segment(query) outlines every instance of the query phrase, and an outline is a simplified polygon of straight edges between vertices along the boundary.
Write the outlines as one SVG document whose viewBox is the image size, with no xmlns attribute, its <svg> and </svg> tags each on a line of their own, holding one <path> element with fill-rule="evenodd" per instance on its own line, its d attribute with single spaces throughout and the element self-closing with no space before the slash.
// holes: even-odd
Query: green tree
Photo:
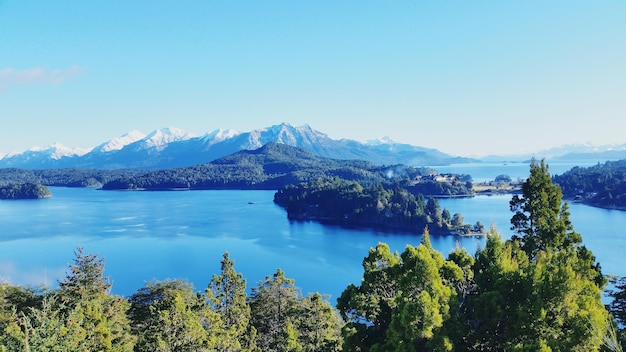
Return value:
<svg viewBox="0 0 626 352">
<path fill-rule="evenodd" d="M 425 230 L 422 242 L 418 247 L 408 246 L 400 257 L 396 252 L 392 254 L 386 244 L 378 244 L 363 261 L 364 273 L 360 286 L 349 285 L 338 300 L 338 308 L 344 319 L 348 322 L 344 330 L 344 350 L 355 351 L 396 351 L 451 350 L 454 344 L 442 329 L 444 323 L 449 317 L 450 307 L 456 296 L 455 284 L 465 280 L 463 270 L 454 262 L 445 260 L 440 254 L 432 248 L 428 231 Z"/>
<path fill-rule="evenodd" d="M 253 288 L 249 300 L 253 325 L 258 332 L 256 344 L 263 352 L 280 351 L 302 351 L 303 347 L 298 340 L 297 323 L 295 317 L 299 310 L 299 293 L 293 279 L 286 278 L 282 270 L 278 269 L 272 277 L 266 277 L 257 287 Z"/>
<path fill-rule="evenodd" d="M 209 333 L 215 337 L 215 351 L 250 351 L 255 349 L 254 343 L 256 331 L 251 324 L 251 316 L 250 307 L 247 303 L 246 282 L 241 273 L 236 273 L 233 262 L 226 251 L 221 262 L 221 275 L 213 275 L 208 287 L 205 291 L 206 309 L 211 313 L 217 313 L 217 319 L 209 319 L 215 323 L 208 325 Z"/>
<path fill-rule="evenodd" d="M 608 306 L 609 310 L 616 322 L 617 336 L 622 348 L 626 348 L 626 277 L 611 277 L 610 282 L 614 288 L 607 290 L 608 295 L 613 299 Z"/>
<path fill-rule="evenodd" d="M 442 211 L 439 204 L 438 200 L 431 196 L 430 196 L 426 204 L 426 211 L 432 222 L 437 228 L 443 228 L 443 222 Z"/>
<path fill-rule="evenodd" d="M 488 235 L 486 247 L 478 252 L 474 268 L 477 291 L 470 301 L 466 319 L 474 326 L 474 333 L 469 337 L 467 349 L 486 350 L 501 348 L 514 351 L 548 350 L 553 351 L 596 351 L 601 348 L 606 334 L 610 330 L 607 325 L 608 315 L 601 301 L 601 293 L 604 283 L 599 267 L 592 254 L 582 244 L 582 237 L 574 231 L 570 221 L 567 204 L 561 204 L 561 190 L 552 183 L 544 161 L 539 164 L 533 160 L 529 177 L 522 187 L 522 196 L 515 195 L 511 202 L 511 209 L 514 213 L 511 222 L 518 235 L 503 243 L 495 230 Z"/>
<path fill-rule="evenodd" d="M 463 215 L 459 213 L 455 213 L 453 216 L 451 223 L 452 226 L 456 228 L 459 228 L 463 226 L 464 224 L 464 220 Z"/>
<path fill-rule="evenodd" d="M 161 352 L 178 351 L 208 351 L 213 350 L 203 323 L 203 300 L 201 295 L 194 293 L 192 285 L 185 280 L 169 280 L 161 282 L 148 283 L 129 298 L 131 304 L 129 315 L 134 333 L 138 338 L 134 351 L 157 351 Z"/>
<path fill-rule="evenodd" d="M 547 164 L 542 160 L 539 164 L 534 158 L 531 162 L 529 178 L 522 184 L 522 195 L 514 195 L 510 203 L 510 210 L 515 213 L 511 219 L 512 229 L 519 235 L 513 238 L 520 240 L 523 249 L 533 258 L 539 251 L 545 250 L 550 247 L 557 249 L 579 244 L 583 241 L 581 235 L 575 232 L 569 218 L 569 209 L 567 203 L 562 203 L 562 193 L 560 188 L 552 183 Z"/>
<path fill-rule="evenodd" d="M 343 324 L 337 312 L 329 303 L 325 297 L 318 293 L 313 293 L 302 299 L 300 311 L 298 314 L 298 328 L 300 336 L 299 339 L 303 347 L 303 351 L 310 352 L 332 352 L 341 351 L 342 345 L 341 331 Z"/>
<path fill-rule="evenodd" d="M 108 294 L 109 285 L 108 279 L 103 276 L 104 264 L 96 255 L 85 254 L 80 247 L 75 253 L 76 257 L 74 263 L 70 265 L 71 273 L 67 274 L 66 279 L 60 282 L 58 291 L 45 292 L 36 300 L 28 299 L 32 303 L 25 306 L 15 305 L 11 321 L 5 328 L 5 345 L 9 350 L 42 351 L 132 351 L 135 339 L 130 332 L 130 325 L 126 315 L 129 306 L 126 299 Z M 26 296 L 19 300 L 24 304 Z"/>
<path fill-rule="evenodd" d="M 71 307 L 82 301 L 88 301 L 99 296 L 108 294 L 111 287 L 110 279 L 104 276 L 104 260 L 93 254 L 85 254 L 82 247 L 78 247 L 75 253 L 74 264 L 69 264 L 70 273 L 66 274 L 66 278 L 59 282 L 59 293 L 61 297 L 61 302 Z"/>
<path fill-rule="evenodd" d="M 342 332 L 344 339 L 344 351 L 369 351 L 373 345 L 384 343 L 386 336 L 386 332 L 391 322 L 392 314 L 397 305 L 395 298 L 398 292 L 397 283 L 398 278 L 396 272 L 401 260 L 397 252 L 392 253 L 388 245 L 380 242 L 376 247 L 369 250 L 368 256 L 364 258 L 362 265 L 364 270 L 363 277 L 359 286 L 351 284 L 344 290 L 338 300 L 337 307 L 343 319 L 347 323 Z"/>
<path fill-rule="evenodd" d="M 450 304 L 456 293 L 450 280 L 443 279 L 442 274 L 463 271 L 452 262 L 448 262 L 431 246 L 428 231 L 424 231 L 422 243 L 418 247 L 408 246 L 402 254 L 399 269 L 399 290 L 396 297 L 397 307 L 392 313 L 392 320 L 386 334 L 387 338 L 385 342 L 379 346 L 374 346 L 373 351 L 404 351 L 409 352 L 427 350 L 452 350 L 453 346 L 449 338 L 440 331 L 449 316 Z M 444 266 L 449 267 L 444 271 Z"/>
<path fill-rule="evenodd" d="M 66 327 L 75 331 L 69 335 L 74 337 L 85 336 L 77 342 L 80 349 L 110 351 L 116 351 L 131 350 L 134 343 L 134 338 L 130 332 L 130 323 L 126 316 L 129 306 L 127 301 L 121 297 L 110 295 L 109 291 L 111 287 L 108 277 L 104 277 L 104 260 L 93 254 L 85 254 L 81 246 L 75 252 L 74 264 L 69 265 L 70 270 L 65 279 L 59 283 L 59 290 L 54 294 L 58 296 L 63 318 L 67 319 Z"/>
</svg>

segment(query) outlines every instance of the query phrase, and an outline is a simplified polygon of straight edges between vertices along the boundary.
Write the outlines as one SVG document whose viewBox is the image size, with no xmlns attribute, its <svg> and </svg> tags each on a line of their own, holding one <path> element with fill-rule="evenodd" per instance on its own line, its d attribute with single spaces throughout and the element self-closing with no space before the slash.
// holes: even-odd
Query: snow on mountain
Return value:
<svg viewBox="0 0 626 352">
<path fill-rule="evenodd" d="M 146 137 L 144 133 L 137 131 L 132 131 L 112 139 L 107 142 L 100 145 L 93 150 L 104 152 L 110 152 L 120 150 L 126 146 L 133 143 L 138 141 Z"/>
<path fill-rule="evenodd" d="M 188 140 L 197 136 L 191 133 L 181 129 L 174 127 L 167 127 L 155 130 L 139 141 L 140 145 L 144 148 L 155 148 L 159 149 L 169 143 L 180 141 Z"/>
<path fill-rule="evenodd" d="M 378 164 L 436 165 L 463 161 L 434 149 L 430 149 L 392 142 L 389 137 L 382 138 L 372 145 L 347 139 L 335 140 L 307 125 L 296 127 L 286 123 L 242 133 L 231 129 L 218 129 L 199 137 L 179 128 L 171 127 L 156 130 L 147 135 L 134 131 L 113 139 L 98 146 L 91 151 L 68 148 L 58 144 L 52 148 L 35 148 L 29 151 L 0 159 L 0 167 L 48 168 L 65 167 L 100 168 L 138 168 L 151 169 L 190 166 L 209 162 L 242 150 L 255 150 L 270 142 L 274 142 L 304 149 L 318 156 L 348 160 L 366 160 Z"/>
<path fill-rule="evenodd" d="M 240 132 L 233 129 L 222 129 L 220 128 L 208 133 L 201 137 L 205 144 L 212 145 L 234 137 L 241 134 Z"/>
<path fill-rule="evenodd" d="M 67 147 L 60 143 L 55 143 L 51 145 L 46 147 L 34 147 L 28 150 L 26 154 L 35 154 L 46 155 L 50 157 L 51 159 L 58 160 L 64 157 L 68 157 L 81 156 L 86 154 L 92 149 L 77 148 L 73 148 Z"/>
<path fill-rule="evenodd" d="M 287 123 L 280 123 L 282 124 L 271 126 L 266 128 L 254 130 L 249 133 L 248 141 L 249 145 L 247 149 L 255 149 L 260 147 L 269 142 L 276 142 L 291 146 L 302 147 L 310 146 L 311 144 L 326 140 L 330 140 L 326 134 L 313 130 L 309 125 L 305 125 L 297 127 L 291 125 Z"/>
</svg>

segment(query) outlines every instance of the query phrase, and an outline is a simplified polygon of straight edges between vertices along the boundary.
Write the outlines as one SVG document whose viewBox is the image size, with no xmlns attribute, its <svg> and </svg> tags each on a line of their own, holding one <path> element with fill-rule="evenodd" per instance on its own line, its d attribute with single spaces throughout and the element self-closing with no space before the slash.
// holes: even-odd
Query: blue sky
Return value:
<svg viewBox="0 0 626 352">
<path fill-rule="evenodd" d="M 91 147 L 132 130 L 146 132 L 172 125 L 199 135 L 222 127 L 246 131 L 286 122 L 296 125 L 308 124 L 333 138 L 348 138 L 362 141 L 388 136 L 398 142 L 434 148 L 456 155 L 468 156 L 530 152 L 570 143 L 626 143 L 626 1 L 399 1 L 50 1 L 8 0 L 0 3 L 0 154 L 60 142 L 69 147 Z"/>
</svg>

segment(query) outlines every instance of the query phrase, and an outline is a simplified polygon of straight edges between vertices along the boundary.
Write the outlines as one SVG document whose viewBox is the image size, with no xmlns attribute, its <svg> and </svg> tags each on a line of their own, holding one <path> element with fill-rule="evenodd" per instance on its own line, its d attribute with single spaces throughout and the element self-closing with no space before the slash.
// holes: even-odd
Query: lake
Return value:
<svg viewBox="0 0 626 352">
<path fill-rule="evenodd" d="M 310 222 L 293 222 L 288 220 L 285 211 L 273 203 L 273 191 L 191 191 L 145 192 L 104 191 L 82 188 L 51 188 L 53 198 L 37 200 L 0 201 L 0 278 L 14 284 L 55 286 L 68 270 L 67 265 L 73 261 L 75 249 L 80 246 L 88 253 L 96 253 L 105 260 L 105 273 L 113 282 L 112 293 L 126 296 L 132 294 L 148 281 L 172 278 L 185 278 L 192 282 L 197 290 L 203 290 L 214 273 L 218 273 L 223 252 L 227 250 L 235 261 L 235 268 L 244 275 L 250 288 L 280 268 L 306 293 L 315 291 L 330 294 L 332 303 L 349 283 L 358 284 L 362 276 L 361 262 L 370 248 L 381 242 L 387 242 L 392 249 L 401 252 L 407 244 L 418 245 L 421 237 L 414 234 L 347 229 Z M 584 241 L 601 262 L 604 272 L 626 276 L 626 270 L 620 265 L 626 243 L 626 212 L 594 208 L 579 204 L 571 204 L 572 221 L 577 231 L 583 235 Z M 509 195 L 453 199 L 440 199 L 440 205 L 453 213 L 462 213 L 467 223 L 483 222 L 486 226 L 493 224 L 509 238 Z M 472 253 L 485 242 L 483 238 L 447 236 L 431 236 L 433 246 L 446 255 L 458 244 Z"/>
</svg>

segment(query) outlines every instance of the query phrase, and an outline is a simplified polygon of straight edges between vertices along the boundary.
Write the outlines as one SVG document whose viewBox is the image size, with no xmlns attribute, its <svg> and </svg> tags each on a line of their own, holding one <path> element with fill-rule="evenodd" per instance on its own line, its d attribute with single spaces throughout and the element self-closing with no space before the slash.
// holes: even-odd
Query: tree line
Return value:
<svg viewBox="0 0 626 352">
<path fill-rule="evenodd" d="M 41 291 L 4 284 L 0 285 L 0 350 L 9 351 L 256 351 L 341 351 L 341 319 L 326 297 L 318 293 L 303 296 L 293 280 L 286 277 L 283 271 L 279 269 L 252 288 L 250 295 L 246 294 L 246 280 L 234 269 L 234 262 L 226 252 L 221 262 L 221 273 L 213 275 L 205 291 L 197 292 L 187 280 L 170 280 L 148 283 L 127 299 L 110 294 L 111 285 L 108 277 L 103 276 L 104 263 L 97 255 L 85 253 L 78 247 L 74 262 L 64 280 L 60 281 L 58 289 Z"/>
</svg>

